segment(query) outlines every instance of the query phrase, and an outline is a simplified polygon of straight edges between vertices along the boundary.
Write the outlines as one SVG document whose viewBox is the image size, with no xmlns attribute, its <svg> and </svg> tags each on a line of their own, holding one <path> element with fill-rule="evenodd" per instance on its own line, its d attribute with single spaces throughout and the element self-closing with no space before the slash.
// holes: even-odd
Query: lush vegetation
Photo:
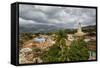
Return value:
<svg viewBox="0 0 100 68">
<path fill-rule="evenodd" d="M 83 40 L 73 41 L 71 45 L 70 44 L 70 48 L 69 49 L 66 45 L 66 33 L 64 31 L 60 30 L 57 34 L 56 32 L 57 35 L 56 40 L 56 44 L 53 45 L 55 46 L 50 47 L 49 51 L 46 52 L 41 58 L 42 58 L 44 62 L 58 62 L 71 61 L 86 60 L 89 58 L 89 53 L 88 52 L 87 45 Z"/>
<path fill-rule="evenodd" d="M 81 41 L 73 41 L 73 42 L 69 51 L 69 60 L 72 61 L 84 60 L 88 60 L 89 56 L 87 45 L 83 40 L 79 40 Z"/>
</svg>

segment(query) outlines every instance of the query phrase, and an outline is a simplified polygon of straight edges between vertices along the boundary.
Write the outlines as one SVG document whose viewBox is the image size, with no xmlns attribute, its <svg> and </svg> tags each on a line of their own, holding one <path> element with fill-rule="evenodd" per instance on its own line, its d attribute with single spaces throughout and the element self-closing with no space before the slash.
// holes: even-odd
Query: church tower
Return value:
<svg viewBox="0 0 100 68">
<path fill-rule="evenodd" d="M 78 26 L 77 32 L 82 32 L 81 23 L 79 21 Z"/>
<path fill-rule="evenodd" d="M 75 36 L 84 36 L 86 34 L 82 31 L 81 24 L 79 21 L 77 31 L 75 34 Z"/>
</svg>

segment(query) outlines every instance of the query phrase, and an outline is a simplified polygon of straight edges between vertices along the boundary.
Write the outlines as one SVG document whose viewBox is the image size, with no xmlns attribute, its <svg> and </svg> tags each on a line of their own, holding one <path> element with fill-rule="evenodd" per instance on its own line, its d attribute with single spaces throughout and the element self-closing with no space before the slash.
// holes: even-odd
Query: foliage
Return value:
<svg viewBox="0 0 100 68">
<path fill-rule="evenodd" d="M 22 33 L 20 36 L 21 39 L 26 40 L 32 39 L 32 34 L 30 33 Z"/>
<path fill-rule="evenodd" d="M 42 56 L 41 57 L 44 62 L 58 62 L 58 58 L 60 57 L 60 53 L 59 53 L 61 49 L 57 46 L 55 44 L 54 46 L 50 47 L 49 51 L 48 51 Z"/>
<path fill-rule="evenodd" d="M 60 31 L 56 33 L 57 37 L 56 35 L 56 43 L 51 47 L 50 48 L 48 52 L 41 57 L 42 58 L 44 62 L 59 62 L 67 60 L 66 59 L 66 55 L 65 55 L 67 50 L 66 43 L 66 33 L 64 31 L 60 30 L 58 30 Z"/>
<path fill-rule="evenodd" d="M 56 43 L 51 47 L 50 48 L 41 58 L 43 61 L 44 62 L 57 62 L 72 61 L 87 60 L 89 57 L 89 55 L 87 47 L 87 43 L 86 43 L 82 40 L 73 41 L 71 45 L 69 46 L 71 46 L 70 49 L 66 46 L 66 33 L 60 30 L 57 34 L 56 32 L 57 37 L 56 38 Z"/>
<path fill-rule="evenodd" d="M 77 30 L 75 29 L 66 29 L 64 30 L 65 32 L 71 34 L 69 33 L 73 34 L 77 32 Z"/>
<path fill-rule="evenodd" d="M 81 41 L 74 41 L 71 45 L 71 47 L 69 51 L 69 60 L 72 61 L 86 60 L 90 57 L 89 56 L 87 45 L 83 40 L 79 40 Z"/>
</svg>

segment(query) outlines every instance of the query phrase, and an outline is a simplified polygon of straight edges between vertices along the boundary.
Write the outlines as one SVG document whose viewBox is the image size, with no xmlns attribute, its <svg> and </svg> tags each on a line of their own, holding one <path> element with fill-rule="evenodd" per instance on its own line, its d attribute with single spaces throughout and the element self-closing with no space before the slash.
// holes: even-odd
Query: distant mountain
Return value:
<svg viewBox="0 0 100 68">
<path fill-rule="evenodd" d="M 19 32 L 21 33 L 25 32 L 36 33 L 44 32 L 45 33 L 49 32 L 53 32 L 60 29 L 61 28 L 58 28 L 54 26 L 45 26 L 47 27 L 42 26 L 38 27 L 40 26 L 36 27 L 37 26 L 33 27 L 35 26 L 31 27 L 21 26 L 19 26 Z"/>
<path fill-rule="evenodd" d="M 91 26 L 82 27 L 82 30 L 86 32 L 96 32 L 96 25 L 89 25 Z"/>
<path fill-rule="evenodd" d="M 68 28 L 70 29 L 66 28 L 60 28 L 52 25 L 50 26 L 38 25 L 39 26 L 34 25 L 36 26 L 28 25 L 26 26 L 19 26 L 19 32 L 21 33 L 25 33 L 23 32 L 28 33 L 26 32 L 33 33 L 42 33 L 53 32 L 58 30 L 63 29 L 68 33 L 75 33 L 76 31 L 76 29 L 72 29 Z M 82 26 L 82 30 L 85 32 L 91 32 L 96 31 L 96 25 L 92 25 L 83 27 Z"/>
</svg>

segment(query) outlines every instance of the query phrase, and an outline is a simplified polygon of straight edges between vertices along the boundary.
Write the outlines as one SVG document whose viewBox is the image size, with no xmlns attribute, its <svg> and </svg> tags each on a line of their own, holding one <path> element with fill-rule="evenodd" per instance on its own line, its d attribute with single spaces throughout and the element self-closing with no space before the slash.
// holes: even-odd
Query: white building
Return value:
<svg viewBox="0 0 100 68">
<path fill-rule="evenodd" d="M 74 39 L 73 34 L 67 34 L 68 39 L 69 41 L 73 41 Z"/>
</svg>

